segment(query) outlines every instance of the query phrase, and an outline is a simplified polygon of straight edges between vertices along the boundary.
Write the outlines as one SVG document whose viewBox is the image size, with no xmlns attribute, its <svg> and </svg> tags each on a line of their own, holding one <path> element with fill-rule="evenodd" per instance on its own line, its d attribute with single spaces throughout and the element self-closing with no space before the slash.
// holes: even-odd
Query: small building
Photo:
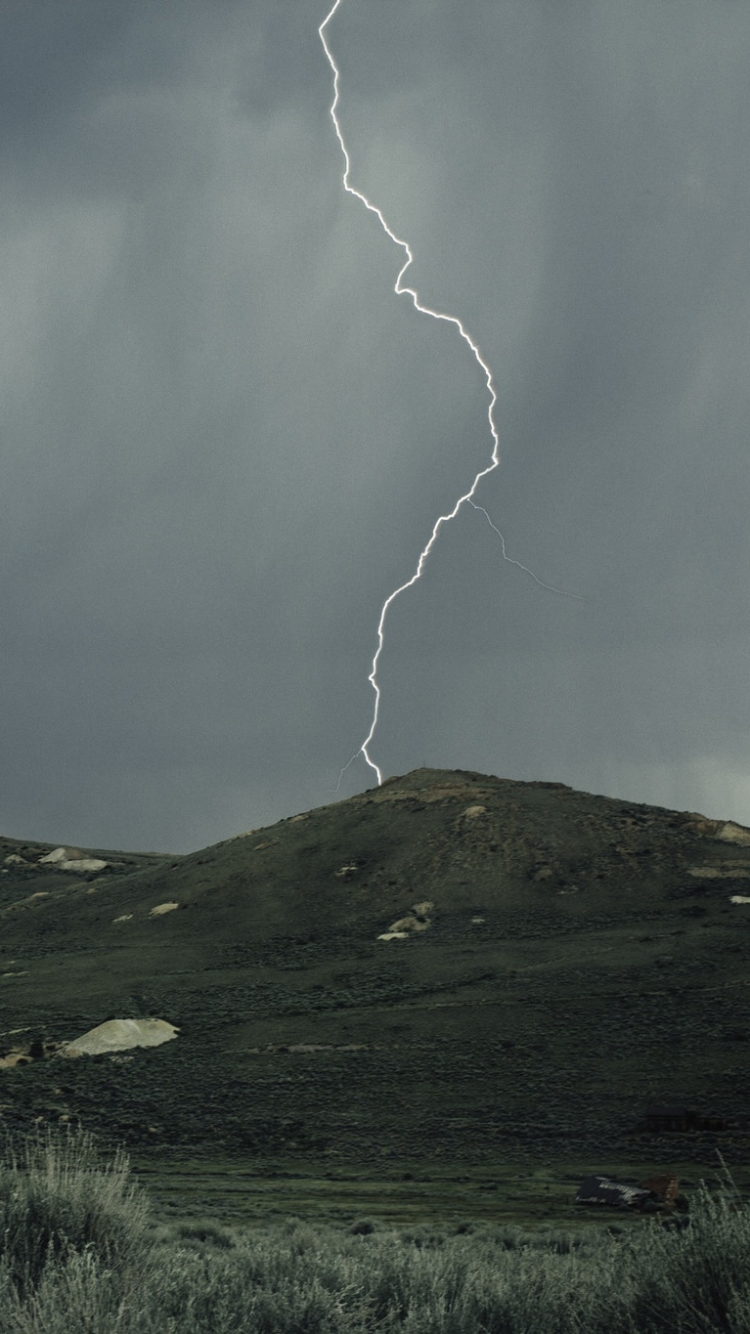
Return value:
<svg viewBox="0 0 750 1334">
<path fill-rule="evenodd" d="M 691 1130 L 697 1130 L 699 1118 L 696 1113 L 682 1106 L 653 1106 L 646 1109 L 644 1120 L 646 1130 L 652 1133 L 685 1133 Z"/>
<path fill-rule="evenodd" d="M 714 1113 L 700 1114 L 683 1106 L 673 1105 L 651 1106 L 645 1110 L 643 1129 L 651 1133 L 684 1133 L 700 1131 L 717 1133 L 729 1130 L 729 1123 L 726 1117 Z"/>
<path fill-rule="evenodd" d="M 601 1205 L 618 1208 L 625 1208 L 651 1211 L 656 1208 L 656 1195 L 652 1190 L 601 1175 L 593 1175 L 584 1179 L 579 1187 L 575 1197 L 575 1204 Z"/>
<path fill-rule="evenodd" d="M 637 1182 L 640 1188 L 650 1191 L 666 1208 L 673 1209 L 681 1198 L 679 1192 L 679 1177 L 673 1173 L 663 1172 Z"/>
<path fill-rule="evenodd" d="M 714 1114 L 699 1117 L 699 1129 L 710 1132 L 723 1132 L 730 1129 L 730 1122 L 726 1117 Z"/>
</svg>

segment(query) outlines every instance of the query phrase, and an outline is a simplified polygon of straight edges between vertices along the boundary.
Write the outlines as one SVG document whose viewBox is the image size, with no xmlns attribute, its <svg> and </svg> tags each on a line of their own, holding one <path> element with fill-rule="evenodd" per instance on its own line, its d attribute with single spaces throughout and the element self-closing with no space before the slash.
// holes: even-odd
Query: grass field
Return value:
<svg viewBox="0 0 750 1334">
<path fill-rule="evenodd" d="M 584 1233 L 550 1225 L 532 1230 L 494 1219 L 428 1224 L 424 1219 L 396 1228 L 378 1215 L 376 1194 L 354 1181 L 329 1181 L 318 1193 L 320 1209 L 331 1214 L 333 1197 L 339 1198 L 339 1223 L 289 1218 L 249 1228 L 196 1217 L 161 1221 L 122 1153 L 104 1159 L 86 1132 L 47 1133 L 8 1145 L 0 1170 L 0 1332 L 7 1334 L 319 1334 L 578 1334 L 750 1334 L 750 1208 L 726 1168 L 713 1191 L 699 1184 L 679 1227 L 660 1219 L 638 1219 L 636 1227 L 593 1228 Z M 312 1200 L 320 1183 L 295 1181 L 275 1204 Z M 401 1207 L 422 1192 L 422 1207 L 428 1208 L 432 1183 L 402 1182 Z M 451 1189 L 471 1184 L 443 1182 L 438 1200 L 460 1202 Z M 211 1178 L 206 1170 L 194 1180 L 193 1209 L 200 1204 L 197 1182 Z M 383 1183 L 384 1198 L 395 1199 L 394 1182 Z M 246 1193 L 247 1180 L 235 1188 Z"/>
<path fill-rule="evenodd" d="M 514 1164 L 452 1171 L 442 1166 L 430 1169 L 405 1161 L 377 1174 L 364 1168 L 334 1167 L 323 1173 L 319 1163 L 290 1167 L 289 1160 L 239 1163 L 234 1159 L 174 1158 L 168 1161 L 134 1156 L 134 1173 L 148 1192 L 155 1213 L 161 1220 L 207 1218 L 219 1224 L 253 1229 L 293 1218 L 311 1224 L 346 1225 L 363 1215 L 383 1226 L 520 1226 L 529 1230 L 551 1228 L 600 1229 L 605 1218 L 628 1228 L 643 1226 L 643 1218 L 623 1211 L 580 1207 L 573 1202 L 577 1187 L 593 1170 L 636 1183 L 665 1169 L 665 1163 L 604 1160 L 599 1163 L 566 1161 L 539 1166 Z M 669 1162 L 666 1166 L 680 1178 L 681 1190 L 690 1198 L 703 1180 L 712 1191 L 720 1190 L 722 1175 L 719 1159 L 710 1164 Z M 732 1166 L 732 1174 L 740 1192 L 750 1194 L 750 1169 Z"/>
</svg>

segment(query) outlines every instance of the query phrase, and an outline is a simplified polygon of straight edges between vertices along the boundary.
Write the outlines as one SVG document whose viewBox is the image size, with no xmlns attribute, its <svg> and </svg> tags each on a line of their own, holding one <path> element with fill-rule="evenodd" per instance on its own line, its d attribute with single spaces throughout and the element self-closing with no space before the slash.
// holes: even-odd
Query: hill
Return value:
<svg viewBox="0 0 750 1334">
<path fill-rule="evenodd" d="M 37 1058 L 0 1070 L 0 1114 L 12 1130 L 69 1117 L 132 1146 L 256 1156 L 481 1163 L 587 1155 L 652 1160 L 667 1142 L 645 1132 L 643 1118 L 649 1104 L 669 1102 L 724 1119 L 722 1143 L 729 1161 L 745 1157 L 748 1125 L 750 905 L 731 901 L 750 892 L 750 830 L 695 815 L 595 796 L 552 783 L 524 783 L 467 772 L 419 770 L 375 789 L 182 857 L 128 854 L 0 840 L 0 1048 L 9 1067 L 19 1054 Z M 58 1047 L 107 1020 L 151 1016 L 179 1027 L 177 1040 L 134 1052 L 65 1058 Z M 668 1140 L 671 1157 L 705 1160 L 717 1135 L 698 1124 Z"/>
</svg>

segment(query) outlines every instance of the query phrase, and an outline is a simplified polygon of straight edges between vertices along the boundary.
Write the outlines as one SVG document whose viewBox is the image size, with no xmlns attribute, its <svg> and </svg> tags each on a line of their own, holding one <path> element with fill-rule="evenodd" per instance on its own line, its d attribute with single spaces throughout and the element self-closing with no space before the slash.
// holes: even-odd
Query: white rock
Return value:
<svg viewBox="0 0 750 1334">
<path fill-rule="evenodd" d="M 58 847 L 50 853 L 39 859 L 39 865 L 45 865 L 55 864 L 68 859 L 68 853 L 66 847 Z"/>
<path fill-rule="evenodd" d="M 87 1054 L 102 1054 L 139 1047 L 154 1047 L 176 1038 L 179 1029 L 167 1021 L 155 1018 L 140 1019 L 118 1019 L 107 1021 L 65 1045 L 60 1054 L 67 1057 L 75 1057 Z"/>
<path fill-rule="evenodd" d="M 149 916 L 154 917 L 160 916 L 175 910 L 179 907 L 179 903 L 175 901 L 170 901 L 159 904 L 153 907 L 150 911 Z"/>
<path fill-rule="evenodd" d="M 60 847 L 40 859 L 38 865 L 50 865 L 62 870 L 82 872 L 87 871 L 99 871 L 105 869 L 108 864 L 105 860 L 84 857 L 77 851 Z"/>
<path fill-rule="evenodd" d="M 427 930 L 431 924 L 428 919 L 421 920 L 416 916 L 409 914 L 391 924 L 387 931 L 390 933 L 398 933 L 419 932 Z"/>
<path fill-rule="evenodd" d="M 734 822 L 726 822 L 719 827 L 714 836 L 718 840 L 731 843 L 745 845 L 750 845 L 750 829 L 744 827 Z"/>
</svg>

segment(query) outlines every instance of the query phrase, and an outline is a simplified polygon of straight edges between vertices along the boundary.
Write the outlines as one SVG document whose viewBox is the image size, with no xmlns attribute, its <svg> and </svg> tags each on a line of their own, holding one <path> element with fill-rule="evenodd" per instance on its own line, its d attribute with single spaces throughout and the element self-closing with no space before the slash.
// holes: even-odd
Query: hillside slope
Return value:
<svg viewBox="0 0 750 1334">
<path fill-rule="evenodd" d="M 47 1056 L 0 1072 L 0 1113 L 11 1128 L 69 1116 L 136 1145 L 179 1145 L 248 1153 L 330 1153 L 366 1161 L 389 1155 L 478 1161 L 521 1153 L 643 1152 L 640 1124 L 647 1105 L 665 1100 L 735 1119 L 724 1152 L 744 1155 L 749 1067 L 750 905 L 731 901 L 750 892 L 750 831 L 693 815 L 594 796 L 558 784 L 517 782 L 468 772 L 419 770 L 375 789 L 180 858 L 71 851 L 42 866 L 48 846 L 0 840 L 0 1043 Z M 134 1053 L 65 1059 L 53 1048 L 108 1019 L 153 1016 L 180 1027 L 178 1040 Z M 706 1155 L 706 1136 L 679 1137 L 681 1157 Z M 88 872 L 75 866 L 93 857 L 108 864 Z"/>
</svg>

